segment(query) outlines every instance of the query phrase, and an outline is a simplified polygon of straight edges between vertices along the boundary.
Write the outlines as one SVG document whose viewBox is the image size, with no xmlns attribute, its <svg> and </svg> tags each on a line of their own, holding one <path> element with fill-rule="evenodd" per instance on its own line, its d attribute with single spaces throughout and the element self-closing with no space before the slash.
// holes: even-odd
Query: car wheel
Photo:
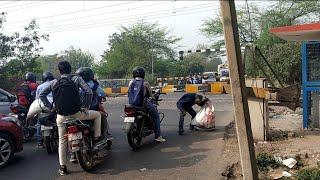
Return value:
<svg viewBox="0 0 320 180">
<path fill-rule="evenodd" d="M 6 166 L 10 161 L 13 157 L 13 143 L 11 139 L 8 135 L 0 133 L 0 168 L 2 168 Z"/>
</svg>

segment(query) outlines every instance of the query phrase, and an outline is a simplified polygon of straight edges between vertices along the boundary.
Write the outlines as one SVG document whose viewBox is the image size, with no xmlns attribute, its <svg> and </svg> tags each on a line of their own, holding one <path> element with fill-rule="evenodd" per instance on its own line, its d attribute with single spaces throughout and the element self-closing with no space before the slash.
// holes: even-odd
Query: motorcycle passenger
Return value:
<svg viewBox="0 0 320 180">
<path fill-rule="evenodd" d="M 202 106 L 205 104 L 206 98 L 205 98 L 201 95 L 194 93 L 186 93 L 179 99 L 177 103 L 177 107 L 179 110 L 180 114 L 179 125 L 179 129 L 178 131 L 179 135 L 183 135 L 184 131 L 183 127 L 184 125 L 184 118 L 187 112 L 191 115 L 192 119 L 197 115 L 196 111 L 191 107 L 196 104 L 200 106 Z M 194 126 L 190 124 L 190 129 L 193 130 L 194 128 Z"/>
<path fill-rule="evenodd" d="M 53 74 L 49 71 L 47 71 L 43 73 L 42 78 L 43 83 L 37 87 L 36 94 L 36 99 L 39 99 L 40 93 L 46 88 L 50 86 L 50 81 L 54 80 L 55 79 Z M 37 123 L 36 142 L 37 141 L 38 148 L 42 148 L 43 146 L 42 138 L 41 133 L 41 125 L 39 121 Z M 52 92 L 50 92 L 47 96 L 48 101 L 52 104 L 53 100 Z"/>
<path fill-rule="evenodd" d="M 91 104 L 89 109 L 91 110 L 100 111 L 101 114 L 102 132 L 105 133 L 106 137 L 111 137 L 109 126 L 107 119 L 107 114 L 103 106 L 101 106 L 102 102 L 102 99 L 106 97 L 106 95 L 102 88 L 100 87 L 99 82 L 94 79 L 94 73 L 92 69 L 88 67 L 80 67 L 76 72 L 77 75 L 81 76 L 91 89 L 93 92 L 93 96 Z M 81 93 L 82 95 L 82 90 Z"/>
<path fill-rule="evenodd" d="M 92 91 L 90 88 L 80 76 L 76 76 L 71 74 L 71 64 L 67 61 L 62 61 L 58 63 L 58 68 L 61 75 L 60 79 L 51 81 L 51 85 L 44 89 L 40 94 L 40 98 L 44 105 L 49 108 L 52 108 L 52 104 L 48 101 L 47 96 L 50 92 L 53 92 L 53 98 L 55 109 L 57 113 L 57 117 L 56 122 L 58 127 L 59 141 L 58 153 L 59 155 L 59 162 L 60 166 L 59 171 L 60 175 L 68 175 L 68 172 L 66 164 L 67 147 L 66 128 L 63 122 L 64 122 L 69 118 L 73 118 L 81 120 L 93 120 L 94 132 L 94 140 L 96 144 L 101 138 L 101 116 L 99 112 L 91 110 L 89 110 L 92 98 Z M 79 88 L 81 88 L 84 93 L 83 102 L 81 103 L 80 99 Z"/>
<path fill-rule="evenodd" d="M 32 72 L 28 72 L 25 76 L 25 82 L 20 85 L 17 91 L 17 100 L 19 105 L 24 107 L 28 109 L 33 101 L 34 101 L 36 94 L 36 90 L 38 86 L 38 85 L 36 82 L 36 77 Z"/>
<path fill-rule="evenodd" d="M 130 93 L 131 91 L 130 92 L 131 87 L 132 89 L 134 88 L 143 86 L 143 92 L 142 97 L 138 95 L 140 99 L 139 100 L 138 106 L 143 107 L 145 107 L 147 111 L 151 117 L 154 122 L 155 140 L 156 141 L 161 143 L 167 141 L 161 136 L 160 125 L 160 119 L 156 105 L 152 103 L 151 98 L 153 97 L 150 84 L 145 80 L 144 81 L 145 76 L 145 72 L 144 68 L 140 67 L 137 67 L 133 69 L 133 77 L 134 79 L 129 82 L 129 91 L 128 95 L 130 105 L 130 100 L 131 101 L 137 97 L 132 97 L 137 95 Z M 136 105 L 136 104 L 132 104 L 134 105 Z"/>
</svg>

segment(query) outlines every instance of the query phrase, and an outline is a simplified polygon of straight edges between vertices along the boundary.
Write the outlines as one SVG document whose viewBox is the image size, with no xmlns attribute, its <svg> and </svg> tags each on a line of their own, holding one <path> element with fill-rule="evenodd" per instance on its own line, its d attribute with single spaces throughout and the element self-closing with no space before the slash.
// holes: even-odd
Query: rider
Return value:
<svg viewBox="0 0 320 180">
<path fill-rule="evenodd" d="M 165 142 L 166 140 L 161 136 L 160 125 L 160 119 L 156 105 L 153 104 L 150 99 L 153 96 L 152 93 L 150 84 L 145 80 L 144 81 L 145 75 L 145 71 L 143 67 L 137 67 L 133 69 L 133 77 L 134 79 L 129 82 L 129 90 L 131 86 L 132 85 L 138 83 L 143 83 L 143 87 L 144 87 L 142 100 L 143 104 L 147 110 L 154 122 L 155 140 L 155 141 L 160 142 Z M 134 97 L 130 97 L 130 92 L 128 97 L 129 99 Z"/>
<path fill-rule="evenodd" d="M 106 95 L 102 88 L 100 86 L 98 81 L 94 79 L 94 73 L 92 69 L 88 67 L 80 67 L 76 72 L 77 75 L 81 76 L 91 89 L 93 92 L 93 96 L 92 101 L 90 106 L 90 110 L 100 111 L 101 115 L 101 116 L 102 129 L 105 129 L 105 131 L 101 131 L 105 133 L 107 137 L 110 137 L 111 135 L 109 130 L 109 126 L 106 116 L 107 118 L 107 114 L 103 106 L 101 106 L 102 102 L 102 99 L 106 97 Z"/>
<path fill-rule="evenodd" d="M 59 162 L 60 166 L 59 171 L 60 175 L 67 175 L 68 173 L 66 165 L 67 143 L 66 133 L 66 129 L 64 123 L 68 118 L 75 118 L 81 120 L 94 120 L 94 132 L 95 142 L 99 142 L 101 135 L 101 115 L 98 111 L 89 110 L 92 98 L 92 91 L 90 88 L 80 76 L 71 75 L 71 64 L 67 61 L 62 61 L 58 63 L 58 68 L 61 75 L 61 79 L 51 81 L 51 85 L 44 89 L 40 94 L 40 98 L 44 105 L 48 108 L 52 108 L 52 104 L 48 101 L 47 96 L 50 92 L 53 92 L 53 99 L 56 111 L 57 111 L 57 117 L 56 122 L 58 127 L 59 141 L 59 146 L 58 150 L 59 156 Z M 83 89 L 84 96 L 82 104 L 80 100 L 79 88 Z"/>
<path fill-rule="evenodd" d="M 49 71 L 47 71 L 42 74 L 42 79 L 43 83 L 37 87 L 36 94 L 36 99 L 39 99 L 40 94 L 43 90 L 49 86 L 50 86 L 50 81 L 54 80 L 55 79 L 53 74 Z M 41 148 L 43 147 L 41 132 L 41 129 L 40 122 L 37 122 L 37 130 L 36 135 L 38 147 Z M 47 95 L 47 98 L 51 104 L 53 101 L 52 92 Z"/>
<path fill-rule="evenodd" d="M 17 93 L 17 100 L 19 105 L 24 107 L 29 108 L 31 104 L 34 100 L 36 95 L 36 90 L 38 86 L 38 85 L 36 82 L 36 77 L 32 72 L 28 72 L 25 76 L 25 82 L 20 85 L 18 90 Z"/>
<path fill-rule="evenodd" d="M 184 131 L 183 129 L 184 123 L 184 116 L 186 115 L 186 111 L 187 112 L 191 115 L 192 119 L 196 116 L 197 112 L 196 114 L 195 110 L 191 107 L 196 104 L 200 106 L 202 106 L 205 104 L 206 98 L 205 98 L 201 95 L 194 93 L 186 93 L 178 100 L 177 105 L 178 110 L 179 108 L 180 114 L 179 125 L 179 129 L 178 131 L 179 135 L 183 135 Z M 190 124 L 190 129 L 193 130 L 194 128 L 194 126 Z"/>
</svg>

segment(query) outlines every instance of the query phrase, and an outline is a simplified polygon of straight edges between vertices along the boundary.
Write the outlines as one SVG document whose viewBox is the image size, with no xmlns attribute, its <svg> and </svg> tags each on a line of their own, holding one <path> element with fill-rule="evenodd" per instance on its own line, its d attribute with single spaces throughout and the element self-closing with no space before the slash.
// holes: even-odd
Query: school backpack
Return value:
<svg viewBox="0 0 320 180">
<path fill-rule="evenodd" d="M 133 80 L 133 81 L 130 86 L 128 90 L 129 105 L 130 104 L 136 106 L 142 107 L 144 104 L 144 80 Z"/>
<path fill-rule="evenodd" d="M 72 79 L 73 75 L 69 75 L 66 77 L 62 77 L 57 81 L 52 90 L 53 94 L 53 100 L 57 114 L 65 116 L 71 115 L 77 113 L 79 110 L 80 112 L 81 104 L 79 92 L 79 87 L 74 83 Z"/>
</svg>

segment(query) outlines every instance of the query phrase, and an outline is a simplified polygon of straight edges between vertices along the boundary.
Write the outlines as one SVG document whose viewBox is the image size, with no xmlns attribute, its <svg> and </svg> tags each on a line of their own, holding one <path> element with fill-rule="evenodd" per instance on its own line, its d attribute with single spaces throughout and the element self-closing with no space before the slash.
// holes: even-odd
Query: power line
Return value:
<svg viewBox="0 0 320 180">
<path fill-rule="evenodd" d="M 119 20 L 122 21 L 127 19 L 130 20 L 136 18 L 134 17 L 128 19 L 127 16 L 123 16 L 121 17 L 115 18 L 99 19 L 95 21 L 90 20 L 89 22 L 81 22 L 77 24 L 77 28 L 78 27 L 82 25 L 94 25 L 98 23 L 99 24 L 103 23 L 118 22 Z M 67 28 L 71 28 L 74 27 L 75 22 L 70 24 L 64 24 L 53 26 L 41 27 L 45 29 L 48 28 L 51 30 L 54 29 L 59 29 L 59 27 Z M 164 14 L 160 12 L 166 12 L 172 9 L 167 9 L 165 10 L 157 11 L 153 13 L 148 14 L 144 13 L 140 14 L 135 14 L 135 16 L 138 16 L 143 15 L 142 19 L 143 18 L 151 16 L 150 15 L 154 16 L 156 15 L 160 15 Z M 194 10 L 203 9 L 202 5 L 208 7 L 208 4 L 201 4 L 193 7 L 199 7 L 197 8 L 193 8 L 189 9 L 181 8 L 175 10 Z M 154 13 L 158 13 L 159 14 L 154 14 Z M 43 31 L 42 29 L 41 31 Z"/>
<path fill-rule="evenodd" d="M 8 11 L 11 13 L 22 10 L 22 9 L 31 8 L 32 8 L 44 5 L 52 3 L 55 3 L 55 1 L 47 1 L 49 2 L 45 2 L 43 3 L 41 2 L 33 6 L 23 6 L 23 7 L 11 10 Z"/>
<path fill-rule="evenodd" d="M 17 3 L 19 0 L 15 1 L 13 1 L 1 4 L 0 3 L 1 6 L 9 4 Z"/>
<path fill-rule="evenodd" d="M 5 7 L 1 7 L 1 9 L 8 9 L 12 8 L 19 7 L 27 5 L 35 4 L 38 3 L 42 3 L 40 2 L 33 2 L 29 3 L 16 5 Z"/>
<path fill-rule="evenodd" d="M 104 21 L 92 22 L 88 23 L 88 22 L 80 24 L 77 24 L 75 27 L 74 24 L 69 24 L 69 25 L 70 26 L 66 27 L 67 25 L 53 26 L 58 28 L 55 28 L 49 27 L 50 30 L 54 29 L 59 29 L 59 27 L 62 27 L 62 29 L 68 28 L 79 27 L 88 26 L 93 25 L 104 24 L 108 23 L 107 24 L 115 22 L 127 22 L 135 19 L 135 17 L 121 17 L 113 19 L 112 20 L 111 22 L 109 18 L 108 21 Z M 139 18 L 144 18 L 149 17 L 163 15 L 172 15 L 172 13 L 164 13 L 162 12 L 167 12 L 167 10 L 163 11 L 158 11 L 154 13 L 148 14 L 147 15 L 143 14 L 139 14 L 139 15 L 146 15 L 142 17 Z M 184 11 L 200 10 L 198 9 L 203 10 L 203 8 L 195 8 L 193 9 L 186 10 Z"/>
<path fill-rule="evenodd" d="M 63 29 L 62 27 L 62 29 L 58 29 L 51 31 L 43 32 L 45 33 L 49 33 L 47 34 L 52 33 L 63 32 L 68 31 L 79 30 L 79 27 L 82 31 L 84 29 L 88 29 L 98 27 L 100 27 L 114 25 L 124 22 L 126 22 L 129 20 L 124 20 L 126 21 L 122 21 L 118 23 L 105 23 L 98 25 L 97 24 L 88 26 L 87 27 L 85 26 L 76 27 Z M 187 14 L 192 14 L 211 11 L 214 10 L 210 8 L 210 9 L 199 11 L 185 13 L 175 14 L 168 15 L 164 16 L 154 17 L 146 19 L 147 20 L 163 18 L 174 16 L 186 15 Z"/>
<path fill-rule="evenodd" d="M 66 19 L 59 20 L 59 24 L 61 22 L 66 22 L 71 21 L 77 19 L 87 19 L 87 18 L 96 16 L 109 14 L 113 13 L 117 13 L 121 12 L 128 11 L 128 9 L 123 9 L 123 10 L 112 11 L 110 12 L 106 12 L 95 14 L 88 15 L 79 17 L 75 17 Z M 159 5 L 159 3 L 155 3 L 155 4 L 148 5 L 135 7 L 129 9 L 130 10 L 134 9 L 138 9 L 142 8 L 149 7 L 157 5 Z M 50 22 L 41 23 L 41 25 L 50 24 L 54 23 L 52 21 Z M 17 28 L 22 28 L 25 26 L 20 26 L 18 27 L 14 27 Z M 9 23 L 5 25 L 10 25 L 10 23 Z"/>
<path fill-rule="evenodd" d="M 121 5 L 135 3 L 138 1 L 132 1 L 130 2 L 122 3 L 105 6 L 102 6 L 88 9 L 82 10 L 80 10 L 68 12 L 63 13 L 50 16 L 46 16 L 37 18 L 38 20 L 41 19 L 46 19 L 55 17 L 60 16 L 68 15 L 71 14 L 75 14 L 81 12 L 86 12 L 94 10 L 103 9 L 109 7 L 119 6 Z M 24 22 L 29 20 L 31 19 L 24 19 L 26 20 L 13 21 L 15 22 L 8 23 L 8 25 L 10 24 L 14 24 Z"/>
</svg>

